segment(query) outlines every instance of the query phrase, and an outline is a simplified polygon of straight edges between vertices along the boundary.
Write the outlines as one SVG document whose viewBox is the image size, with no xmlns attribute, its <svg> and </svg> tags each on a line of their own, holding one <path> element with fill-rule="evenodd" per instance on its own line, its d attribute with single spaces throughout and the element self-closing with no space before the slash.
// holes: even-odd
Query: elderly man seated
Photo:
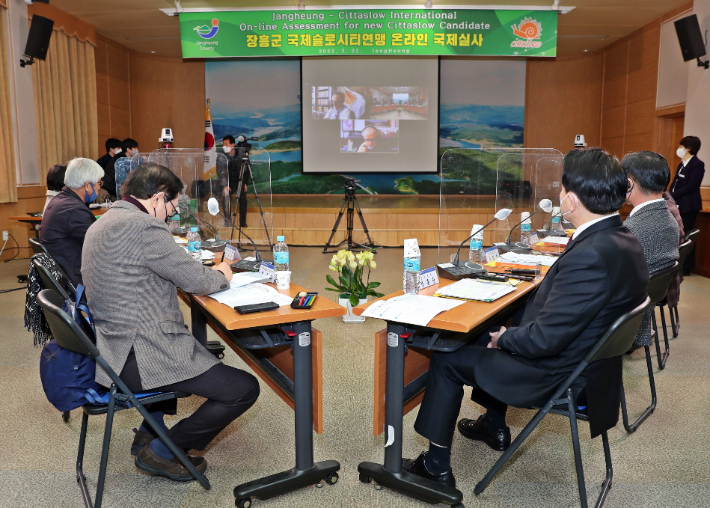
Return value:
<svg viewBox="0 0 710 508">
<path fill-rule="evenodd" d="M 74 285 L 81 283 L 81 259 L 84 240 L 88 228 L 95 222 L 95 217 L 86 205 L 96 199 L 104 171 L 95 161 L 85 158 L 76 158 L 68 163 L 64 178 L 64 187 L 52 200 L 45 209 L 40 229 L 40 242 L 64 271 Z"/>
<path fill-rule="evenodd" d="M 670 180 L 670 171 L 666 158 L 656 153 L 647 150 L 626 155 L 621 162 L 628 179 L 626 202 L 634 207 L 625 221 L 626 227 L 640 240 L 650 275 L 670 266 L 679 258 L 679 227 L 662 195 Z M 651 314 L 653 310 L 648 310 L 634 342 L 633 349 L 652 345 L 651 324 Z"/>
</svg>

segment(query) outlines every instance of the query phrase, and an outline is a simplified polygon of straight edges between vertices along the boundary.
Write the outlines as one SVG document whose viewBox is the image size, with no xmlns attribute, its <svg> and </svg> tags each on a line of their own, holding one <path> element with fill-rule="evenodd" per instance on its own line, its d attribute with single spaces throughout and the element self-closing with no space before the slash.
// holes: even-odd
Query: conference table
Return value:
<svg viewBox="0 0 710 508">
<path fill-rule="evenodd" d="M 373 480 L 380 486 L 386 487 L 413 498 L 433 504 L 443 502 L 454 506 L 462 503 L 463 495 L 459 490 L 409 473 L 402 469 L 402 438 L 403 416 L 421 403 L 428 376 L 429 359 L 434 351 L 454 352 L 492 326 L 505 324 L 524 305 L 538 282 L 521 282 L 512 292 L 493 302 L 466 301 L 463 305 L 437 315 L 424 327 L 389 321 L 386 329 L 375 333 L 375 403 L 373 431 L 376 436 L 386 428 L 386 439 L 384 464 L 365 462 L 359 463 L 360 482 L 369 483 Z M 353 308 L 353 314 L 360 315 L 377 300 L 385 300 L 402 295 L 402 290 Z M 455 282 L 441 278 L 440 283 L 421 290 L 419 295 L 433 296 L 439 288 Z"/>
<path fill-rule="evenodd" d="M 39 234 L 40 226 L 43 217 L 41 215 L 37 216 L 28 214 L 24 214 L 26 215 L 10 216 L 8 220 L 16 221 L 30 225 L 33 230 L 34 230 L 36 238 L 39 238 Z M 102 215 L 108 210 L 108 207 L 101 207 L 99 208 L 95 208 L 91 210 L 95 217 Z"/>
<path fill-rule="evenodd" d="M 243 508 L 250 506 L 251 498 L 268 499 L 324 481 L 332 485 L 337 482 L 340 464 L 333 459 L 313 463 L 313 431 L 323 433 L 322 366 L 322 334 L 310 325 L 314 319 L 346 315 L 345 308 L 321 296 L 317 298 L 311 309 L 294 309 L 289 306 L 282 306 L 274 310 L 243 315 L 207 296 L 195 296 L 180 291 L 180 297 L 191 307 L 192 333 L 201 344 L 207 344 L 207 324 L 295 411 L 295 468 L 239 485 L 234 489 L 236 505 Z M 278 292 L 294 297 L 305 289 L 291 282 L 290 288 Z M 273 442 L 279 443 L 277 435 Z"/>
</svg>

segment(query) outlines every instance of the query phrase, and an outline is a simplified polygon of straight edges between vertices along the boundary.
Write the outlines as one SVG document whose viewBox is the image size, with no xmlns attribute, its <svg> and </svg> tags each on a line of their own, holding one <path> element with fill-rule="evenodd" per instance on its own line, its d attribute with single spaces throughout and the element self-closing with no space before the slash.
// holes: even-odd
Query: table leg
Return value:
<svg viewBox="0 0 710 508">
<path fill-rule="evenodd" d="M 313 397 L 311 327 L 311 322 L 299 322 L 289 326 L 296 334 L 293 345 L 294 368 L 295 430 L 296 468 L 239 485 L 233 490 L 237 506 L 249 506 L 248 502 L 254 497 L 264 500 L 288 493 L 324 481 L 332 485 L 337 482 L 340 465 L 335 459 L 313 463 Z"/>
<path fill-rule="evenodd" d="M 413 498 L 433 504 L 445 503 L 462 507 L 463 494 L 458 490 L 407 472 L 402 470 L 403 389 L 404 381 L 405 342 L 401 335 L 406 333 L 406 326 L 398 323 L 387 322 L 386 386 L 385 391 L 385 436 L 386 440 L 384 465 L 368 462 L 359 463 L 360 482 L 369 483 L 373 480 L 379 485 L 386 487 Z"/>
</svg>

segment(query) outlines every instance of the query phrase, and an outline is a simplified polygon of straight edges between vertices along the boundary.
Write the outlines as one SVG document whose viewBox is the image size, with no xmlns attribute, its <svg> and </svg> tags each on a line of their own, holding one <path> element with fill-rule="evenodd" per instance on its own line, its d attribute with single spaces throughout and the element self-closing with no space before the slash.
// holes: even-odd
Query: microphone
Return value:
<svg viewBox="0 0 710 508">
<path fill-rule="evenodd" d="M 521 220 L 521 221 L 512 227 L 504 244 L 499 244 L 497 245 L 500 250 L 504 252 L 514 251 L 531 251 L 532 249 L 530 246 L 522 242 L 511 242 L 511 236 L 514 229 L 533 216 L 541 211 L 547 213 L 551 213 L 553 210 L 553 205 L 551 200 L 547 199 L 544 199 L 539 202 L 539 209 Z"/>
<path fill-rule="evenodd" d="M 254 241 L 240 228 L 232 221 L 219 212 L 219 205 L 216 198 L 213 197 L 208 200 L 208 211 L 213 217 L 218 215 L 225 219 L 232 227 L 229 243 L 232 245 L 234 229 L 238 229 L 251 243 L 254 249 L 256 261 L 254 262 L 247 262 L 251 266 L 247 267 L 245 264 L 244 268 L 254 271 L 258 271 L 262 261 L 262 259 Z M 223 252 L 221 261 L 224 261 L 224 252 Z"/>
<path fill-rule="evenodd" d="M 214 238 L 206 240 L 206 247 L 213 248 L 218 248 L 226 245 L 226 241 L 220 240 L 216 228 L 210 223 L 201 218 L 199 215 L 193 213 L 189 206 L 184 202 L 179 202 L 177 207 L 179 215 L 186 215 L 194 218 L 212 233 Z"/>
<path fill-rule="evenodd" d="M 466 262 L 462 265 L 459 265 L 460 248 L 470 239 L 482 231 L 488 226 L 497 220 L 505 220 L 513 210 L 505 208 L 495 212 L 494 219 L 477 230 L 468 237 L 462 241 L 458 248 L 454 261 L 448 266 L 437 265 L 437 271 L 441 277 L 454 280 L 458 280 L 476 275 L 485 272 L 482 266 L 475 263 Z"/>
</svg>

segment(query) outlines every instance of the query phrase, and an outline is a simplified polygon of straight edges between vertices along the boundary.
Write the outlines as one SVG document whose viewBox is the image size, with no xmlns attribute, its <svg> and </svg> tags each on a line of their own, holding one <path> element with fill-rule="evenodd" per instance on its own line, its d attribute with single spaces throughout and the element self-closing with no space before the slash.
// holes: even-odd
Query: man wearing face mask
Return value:
<svg viewBox="0 0 710 508">
<path fill-rule="evenodd" d="M 103 202 L 107 198 L 112 201 L 115 201 L 117 197 L 116 189 L 115 170 L 115 165 L 118 160 L 124 157 L 132 157 L 139 154 L 138 143 L 129 137 L 121 142 L 121 151 L 117 152 L 113 157 L 106 165 L 102 188 L 99 194 L 99 202 Z"/>
<path fill-rule="evenodd" d="M 681 216 L 686 234 L 692 230 L 698 213 L 702 208 L 702 200 L 700 189 L 705 171 L 704 162 L 698 159 L 697 154 L 701 146 L 700 138 L 693 136 L 686 136 L 681 141 L 676 153 L 681 160 L 674 178 L 670 185 L 669 191 L 676 203 Z M 690 275 L 691 271 L 695 265 L 695 256 L 693 251 L 686 257 L 683 268 L 684 275 Z"/>
<path fill-rule="evenodd" d="M 191 257 L 184 248 L 176 244 L 165 222 L 175 213 L 183 183 L 173 172 L 158 164 L 144 163 L 131 172 L 123 187 L 122 200 L 115 203 L 87 232 L 82 269 L 88 302 L 95 322 L 97 346 L 105 359 L 132 391 L 177 391 L 198 395 L 207 399 L 193 414 L 167 429 L 163 420 L 163 414 L 176 414 L 177 400 L 149 405 L 147 409 L 179 448 L 202 450 L 230 423 L 253 405 L 259 394 L 259 384 L 253 375 L 221 363 L 199 343 L 186 327 L 178 302 L 176 286 L 191 294 L 203 295 L 227 289 L 233 273 L 226 262 L 209 269 Z M 144 421 L 136 433 L 131 448 L 136 467 L 150 474 L 163 476 L 176 481 L 189 481 L 193 478 Z M 98 367 L 95 380 L 101 385 L 110 386 L 110 378 Z M 208 465 L 203 457 L 190 457 L 196 468 L 204 473 Z"/>
<path fill-rule="evenodd" d="M 510 445 L 510 431 L 504 419 L 508 405 L 519 407 L 542 406 L 585 357 L 614 321 L 643 302 L 646 297 L 648 271 L 640 241 L 624 226 L 617 211 L 623 204 L 627 188 L 627 180 L 618 160 L 599 148 L 571 150 L 564 158 L 561 195 L 561 213 L 577 228 L 568 245 L 528 300 L 520 322 L 509 329 L 503 327 L 485 334 L 472 344 L 453 353 L 436 353 L 432 355 L 425 394 L 415 425 L 415 430 L 430 441 L 429 451 L 403 463 L 404 470 L 453 487 L 455 483 L 450 464 L 451 445 L 465 385 L 473 386 L 472 399 L 486 408 L 487 412 L 476 420 L 463 419 L 457 423 L 459 431 L 464 437 L 485 443 L 494 450 L 503 451 Z M 611 392 L 620 394 L 621 365 L 618 357 L 610 361 L 595 362 L 585 373 L 586 377 L 573 386 L 578 404 L 589 406 L 590 421 L 601 429 L 613 427 L 618 419 L 619 399 L 614 414 L 607 412 L 603 401 L 586 400 L 584 387 L 601 379 L 620 386 Z"/>
<path fill-rule="evenodd" d="M 97 220 L 86 205 L 96 199 L 104 171 L 95 161 L 84 158 L 75 158 L 68 163 L 64 178 L 64 187 L 48 204 L 44 212 L 40 228 L 40 242 L 61 267 L 74 285 L 82 282 L 81 271 L 81 259 L 85 236 L 88 229 Z"/>
</svg>

